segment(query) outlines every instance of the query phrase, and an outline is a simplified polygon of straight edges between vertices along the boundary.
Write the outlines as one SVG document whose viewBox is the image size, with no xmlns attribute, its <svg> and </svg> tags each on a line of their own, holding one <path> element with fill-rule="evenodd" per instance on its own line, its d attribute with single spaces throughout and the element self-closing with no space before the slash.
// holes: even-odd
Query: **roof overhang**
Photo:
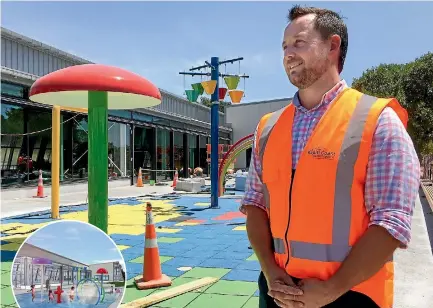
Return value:
<svg viewBox="0 0 433 308">
<path fill-rule="evenodd" d="M 91 64 L 92 62 L 88 60 L 79 57 L 43 43 L 5 28 L 1 26 L 1 36 L 10 40 L 23 44 L 40 51 L 51 54 L 55 56 L 76 64 Z"/>
<path fill-rule="evenodd" d="M 57 254 L 41 248 L 28 243 L 24 243 L 18 252 L 17 257 L 45 258 L 50 259 L 54 263 L 62 265 L 67 265 L 73 267 L 87 267 L 90 265 L 85 264 Z"/>
<path fill-rule="evenodd" d="M 226 107 L 227 109 L 231 108 L 235 108 L 250 107 L 254 105 L 263 104 L 267 104 L 278 103 L 283 102 L 289 104 L 293 99 L 293 97 L 287 97 L 285 98 L 281 98 L 266 100 L 256 101 L 245 103 L 237 104 L 233 104 L 229 105 Z"/>
<path fill-rule="evenodd" d="M 1 78 L 2 80 L 20 84 L 25 85 L 30 87 L 30 86 L 40 77 L 35 75 L 23 72 L 9 68 L 2 66 L 1 67 Z"/>
<path fill-rule="evenodd" d="M 156 116 L 175 121 L 181 121 L 184 123 L 194 125 L 199 127 L 206 128 L 210 130 L 211 126 L 211 123 L 207 122 L 205 122 L 192 118 L 181 115 L 168 112 L 167 111 L 159 110 L 151 108 L 138 108 L 134 110 L 140 112 L 147 114 Z M 233 129 L 225 126 L 219 126 L 219 130 L 227 133 L 231 133 Z"/>
<path fill-rule="evenodd" d="M 178 121 L 203 128 L 210 129 L 211 125 L 210 123 L 197 120 L 196 119 L 177 114 L 172 113 L 152 108 L 138 108 L 130 111 L 135 111 L 164 118 L 168 120 Z M 22 72 L 15 70 L 2 66 L 1 71 L 2 80 L 11 82 L 31 86 L 35 80 L 39 78 L 39 76 L 34 75 Z M 223 131 L 230 134 L 233 130 L 229 127 L 223 126 L 219 126 L 220 131 Z M 164 95 L 174 95 L 163 90 L 160 92 Z M 38 105 L 43 105 L 39 104 L 33 102 L 33 104 Z M 68 110 L 68 107 L 63 109 Z M 51 106 L 46 106 L 49 107 L 51 110 Z M 199 106 L 205 108 L 205 106 Z"/>
</svg>

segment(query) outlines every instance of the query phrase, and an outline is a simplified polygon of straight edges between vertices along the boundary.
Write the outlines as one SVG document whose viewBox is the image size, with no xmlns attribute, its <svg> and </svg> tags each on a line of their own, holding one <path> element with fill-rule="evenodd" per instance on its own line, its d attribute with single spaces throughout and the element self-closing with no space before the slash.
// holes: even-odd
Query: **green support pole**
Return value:
<svg viewBox="0 0 433 308">
<path fill-rule="evenodd" d="M 108 228 L 108 161 L 107 157 L 108 153 L 108 131 L 107 127 L 108 115 L 108 96 L 106 92 L 89 91 L 88 96 L 88 186 L 88 194 L 89 198 L 88 215 L 88 219 L 89 223 L 97 227 L 106 233 Z"/>
<path fill-rule="evenodd" d="M 63 140 L 64 142 L 63 131 L 63 116 L 61 113 L 60 118 L 60 157 L 60 181 L 62 182 L 64 179 L 64 160 L 63 162 L 64 155 Z"/>
</svg>

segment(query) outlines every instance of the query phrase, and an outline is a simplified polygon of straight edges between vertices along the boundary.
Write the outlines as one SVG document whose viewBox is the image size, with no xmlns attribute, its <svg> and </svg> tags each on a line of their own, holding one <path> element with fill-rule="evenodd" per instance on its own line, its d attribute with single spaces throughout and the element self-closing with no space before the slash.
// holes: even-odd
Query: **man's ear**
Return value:
<svg viewBox="0 0 433 308">
<path fill-rule="evenodd" d="M 330 40 L 330 52 L 334 52 L 339 53 L 339 49 L 341 44 L 341 39 L 339 35 L 335 34 L 331 36 L 329 40 Z"/>
</svg>

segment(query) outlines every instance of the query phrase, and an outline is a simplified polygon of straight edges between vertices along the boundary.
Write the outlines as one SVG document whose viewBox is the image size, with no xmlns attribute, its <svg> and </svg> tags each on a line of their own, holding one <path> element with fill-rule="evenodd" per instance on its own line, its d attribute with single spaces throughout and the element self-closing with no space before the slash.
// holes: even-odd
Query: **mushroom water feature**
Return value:
<svg viewBox="0 0 433 308">
<path fill-rule="evenodd" d="M 53 262 L 49 259 L 45 258 L 33 258 L 32 260 L 32 264 L 35 265 L 40 265 L 41 267 L 41 303 L 43 300 L 43 291 L 44 275 L 45 265 L 51 265 L 52 263 Z"/>
<path fill-rule="evenodd" d="M 101 282 L 102 288 L 103 286 L 103 276 L 104 274 L 108 274 L 108 271 L 104 268 L 99 268 L 96 272 L 96 273 L 102 275 L 100 276 Z"/>
<path fill-rule="evenodd" d="M 161 103 L 161 94 L 158 88 L 148 80 L 138 75 L 123 69 L 111 66 L 96 64 L 77 65 L 58 70 L 37 79 L 30 89 L 29 97 L 32 101 L 48 105 L 75 108 L 88 108 L 88 114 L 88 222 L 107 233 L 108 223 L 108 109 L 130 109 L 150 107 L 155 106 Z"/>
</svg>

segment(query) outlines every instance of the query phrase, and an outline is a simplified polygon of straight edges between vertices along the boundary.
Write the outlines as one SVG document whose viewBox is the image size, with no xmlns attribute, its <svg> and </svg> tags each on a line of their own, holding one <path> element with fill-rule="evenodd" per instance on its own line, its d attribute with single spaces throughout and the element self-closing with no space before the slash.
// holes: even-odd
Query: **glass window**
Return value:
<svg viewBox="0 0 433 308">
<path fill-rule="evenodd" d="M 125 110 L 108 110 L 108 115 L 110 116 L 114 116 L 123 118 L 127 119 L 131 119 L 131 111 Z"/>
<path fill-rule="evenodd" d="M 49 178 L 51 173 L 51 146 L 52 134 L 51 129 L 46 129 L 52 127 L 52 117 L 51 113 L 33 110 L 29 110 L 28 124 L 28 132 L 34 133 L 28 136 L 29 148 L 28 153 L 32 160 L 32 170 L 28 170 L 38 176 L 38 170 L 42 170 L 44 178 L 47 177 Z"/>
<path fill-rule="evenodd" d="M 171 124 L 172 123 L 168 120 L 163 118 L 156 117 L 153 117 L 153 123 L 156 124 L 163 125 L 167 125 L 167 126 Z"/>
<path fill-rule="evenodd" d="M 21 107 L 1 103 L 1 128 L 2 134 L 9 134 L 1 136 L 1 148 L 0 152 L 2 185 L 5 185 L 17 182 L 24 174 L 27 168 L 27 157 L 24 152 L 25 138 L 23 137 L 24 131 L 24 109 Z"/>
<path fill-rule="evenodd" d="M 79 115 L 72 120 L 72 168 L 71 173 L 73 178 L 87 178 L 88 158 L 88 133 L 87 116 Z"/>
<path fill-rule="evenodd" d="M 204 170 L 202 171 L 207 174 L 207 170 L 208 164 L 206 160 L 207 158 L 207 148 L 208 138 L 204 136 L 200 136 L 200 144 L 199 157 L 200 155 L 199 163 L 200 167 Z"/>
<path fill-rule="evenodd" d="M 4 82 L 1 82 L 1 94 L 4 95 L 12 96 L 22 98 L 26 97 L 25 96 L 26 88 L 23 86 L 12 84 Z"/>
<path fill-rule="evenodd" d="M 219 141 L 220 146 L 221 148 L 220 156 L 221 160 L 222 158 L 229 149 L 230 147 L 230 141 L 225 138 L 224 139 L 220 138 Z"/>
<path fill-rule="evenodd" d="M 170 156 L 171 152 L 170 143 L 170 131 L 158 128 L 157 131 L 157 170 L 172 170 L 172 166 L 170 164 Z M 171 171 L 163 171 L 157 173 L 157 181 L 165 180 L 170 179 Z"/>
<path fill-rule="evenodd" d="M 183 169 L 183 157 L 184 153 L 183 148 L 183 133 L 179 132 L 174 132 L 174 155 L 175 169 L 179 171 L 180 175 L 181 173 L 181 169 Z"/>
<path fill-rule="evenodd" d="M 130 163 L 130 129 L 129 125 L 109 121 L 108 126 L 108 157 L 109 177 L 125 177 L 130 176 L 131 172 Z"/>
<path fill-rule="evenodd" d="M 189 164 L 189 169 L 190 167 L 192 169 L 191 173 L 192 173 L 197 164 L 196 159 L 195 161 L 197 155 L 196 152 L 197 136 L 195 135 L 188 134 L 188 140 Z"/>
<path fill-rule="evenodd" d="M 141 113 L 136 112 L 132 112 L 133 118 L 135 120 L 141 121 L 149 123 L 152 123 L 153 119 L 153 117 L 152 116 Z"/>
<path fill-rule="evenodd" d="M 152 129 L 143 127 L 135 127 L 134 136 L 134 164 L 135 174 L 138 174 L 139 168 L 146 169 L 149 170 L 143 170 L 142 174 L 145 181 L 150 179 L 151 162 L 152 140 Z"/>
<path fill-rule="evenodd" d="M 19 133 L 24 133 L 24 124 L 23 126 L 24 119 L 24 115 L 22 107 L 2 103 L 1 104 L 1 121 L 2 119 L 1 125 L 2 133 L 16 133 L 21 134 Z"/>
</svg>

